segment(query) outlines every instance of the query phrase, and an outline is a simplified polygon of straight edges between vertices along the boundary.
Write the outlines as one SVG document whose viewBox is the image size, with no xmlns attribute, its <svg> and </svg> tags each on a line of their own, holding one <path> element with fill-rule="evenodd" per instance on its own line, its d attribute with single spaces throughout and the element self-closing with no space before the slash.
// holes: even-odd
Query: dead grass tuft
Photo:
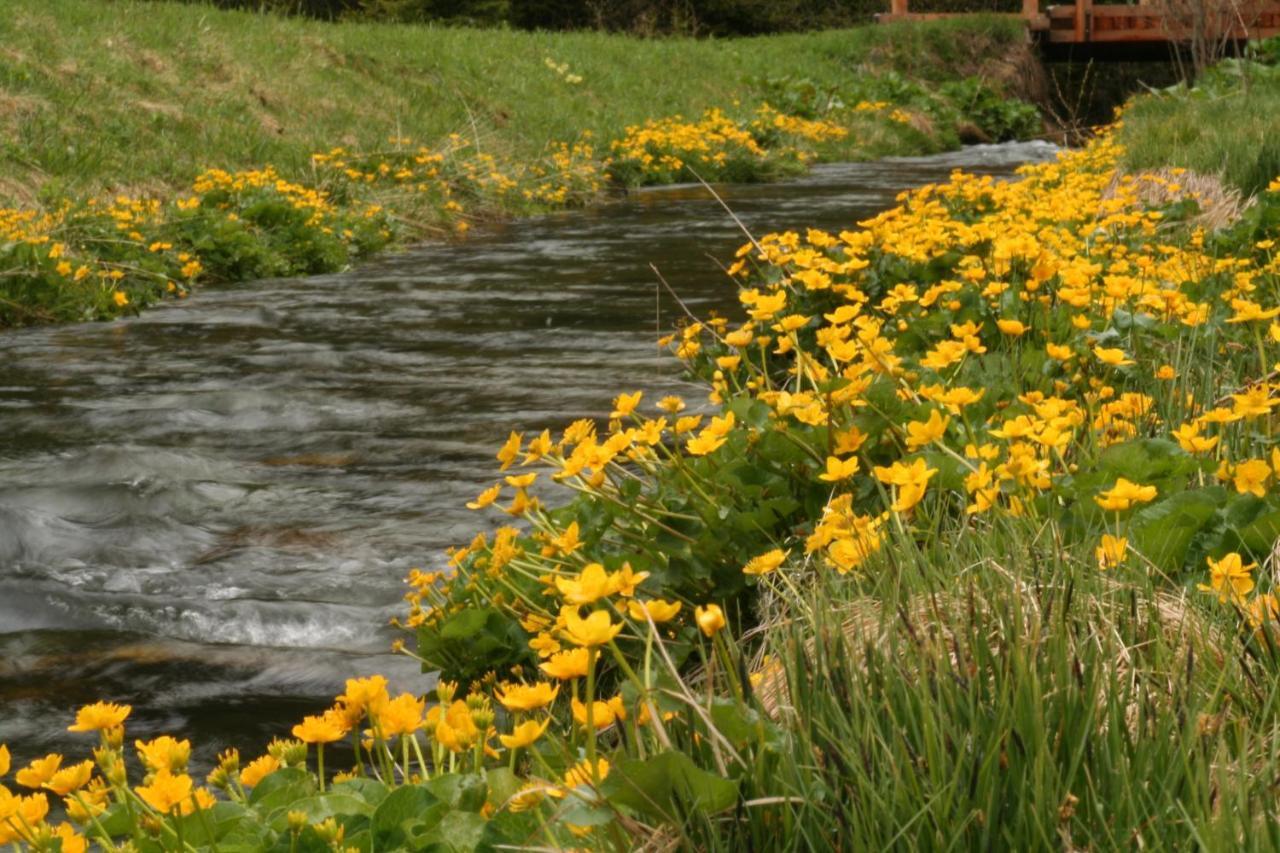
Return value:
<svg viewBox="0 0 1280 853">
<path fill-rule="evenodd" d="M 1159 169 L 1123 175 L 1117 172 L 1103 194 L 1103 200 L 1114 198 L 1122 187 L 1134 187 L 1139 202 L 1148 207 L 1159 207 L 1189 199 L 1197 202 L 1201 211 L 1189 221 L 1193 224 L 1211 231 L 1223 229 L 1235 223 L 1254 202 L 1253 198 L 1245 198 L 1239 189 L 1228 186 L 1222 176 L 1166 167 Z"/>
</svg>

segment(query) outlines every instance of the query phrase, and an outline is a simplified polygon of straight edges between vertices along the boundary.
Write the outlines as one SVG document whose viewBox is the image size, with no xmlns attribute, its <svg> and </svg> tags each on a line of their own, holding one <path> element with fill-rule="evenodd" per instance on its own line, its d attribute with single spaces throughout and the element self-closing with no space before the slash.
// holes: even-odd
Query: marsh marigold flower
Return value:
<svg viewBox="0 0 1280 853">
<path fill-rule="evenodd" d="M 532 685 L 516 684 L 504 684 L 495 690 L 495 696 L 503 707 L 510 711 L 529 712 L 538 710 L 554 702 L 559 692 L 559 685 L 554 686 L 548 682 L 539 682 Z"/>
<path fill-rule="evenodd" d="M 1129 509 L 1133 504 L 1150 502 L 1157 496 L 1157 487 L 1150 485 L 1141 485 L 1133 483 L 1121 477 L 1111 489 L 1103 491 L 1094 500 L 1102 509 L 1110 511 L 1121 511 Z"/>
<path fill-rule="evenodd" d="M 1124 366 L 1131 365 L 1135 363 L 1133 359 L 1128 358 L 1123 349 L 1117 348 L 1112 348 L 1094 347 L 1093 351 L 1096 357 L 1105 364 L 1112 366 Z"/>
<path fill-rule="evenodd" d="M 695 607 L 695 620 L 699 628 L 707 637 L 711 637 L 725 627 L 726 622 L 722 610 L 717 604 L 712 603 L 705 606 Z"/>
<path fill-rule="evenodd" d="M 93 760 L 87 760 L 61 769 L 43 786 L 62 797 L 85 786 L 89 781 L 93 773 L 94 765 Z"/>
<path fill-rule="evenodd" d="M 664 623 L 674 618 L 682 608 L 682 602 L 677 601 L 671 602 L 659 599 L 644 601 L 628 601 L 628 613 L 632 619 L 642 622 L 646 621 L 646 617 L 656 624 Z"/>
<path fill-rule="evenodd" d="M 1210 585 L 1198 584 L 1199 590 L 1216 593 L 1220 602 L 1224 603 L 1229 600 L 1240 601 L 1254 588 L 1254 582 L 1250 572 L 1256 568 L 1256 563 L 1244 564 L 1239 553 L 1230 552 L 1218 560 L 1206 558 L 1211 571 Z"/>
<path fill-rule="evenodd" d="M 382 736 L 388 738 L 410 734 L 422 726 L 425 700 L 408 693 L 404 693 L 385 703 L 373 714 Z"/>
<path fill-rule="evenodd" d="M 511 735 L 499 735 L 499 740 L 506 749 L 515 749 L 530 746 L 542 736 L 549 724 L 550 718 L 549 716 L 540 723 L 530 720 L 515 726 Z"/>
<path fill-rule="evenodd" d="M 623 627 L 621 623 L 616 624 L 612 623 L 610 613 L 605 610 L 594 611 L 586 618 L 581 617 L 576 606 L 563 608 L 562 612 L 565 622 L 563 636 L 573 644 L 580 647 L 592 647 L 602 645 L 611 641 Z"/>
<path fill-rule="evenodd" d="M 254 787 L 266 777 L 280 768 L 280 763 L 273 755 L 265 754 L 254 760 L 244 767 L 240 774 L 240 782 L 246 787 Z"/>
<path fill-rule="evenodd" d="M 161 813 L 168 814 L 176 807 L 186 802 L 193 795 L 193 783 L 191 777 L 185 774 L 176 775 L 165 769 L 161 769 L 154 776 L 150 785 L 140 786 L 135 789 L 138 795 L 152 808 Z"/>
<path fill-rule="evenodd" d="M 64 757 L 54 752 L 39 759 L 35 759 L 15 774 L 15 781 L 26 788 L 39 789 L 51 780 L 60 767 Z"/>
<path fill-rule="evenodd" d="M 1104 570 L 1122 563 L 1126 555 L 1128 543 L 1127 538 L 1114 536 L 1109 534 L 1103 534 L 1099 544 L 1095 550 L 1095 555 L 1099 568 Z"/>
<path fill-rule="evenodd" d="M 320 715 L 305 716 L 302 722 L 292 727 L 291 734 L 297 739 L 310 744 L 320 744 L 332 742 L 342 739 L 349 732 L 349 728 L 339 709 L 331 709 Z"/>
<path fill-rule="evenodd" d="M 576 578 L 567 578 L 557 577 L 554 582 L 562 597 L 568 604 L 579 605 L 591 604 L 602 598 L 616 594 L 619 590 L 618 579 L 607 572 L 601 563 L 589 563 Z"/>
<path fill-rule="evenodd" d="M 131 706 L 100 701 L 83 707 L 77 712 L 75 723 L 68 727 L 68 731 L 77 732 L 99 731 L 115 728 L 121 725 L 131 712 Z"/>
<path fill-rule="evenodd" d="M 819 475 L 819 479 L 825 482 L 838 482 L 854 476 L 859 471 L 859 461 L 857 456 L 842 460 L 832 455 L 826 458 L 825 471 Z"/>
<path fill-rule="evenodd" d="M 1267 492 L 1266 484 L 1272 473 L 1270 466 L 1264 461 L 1260 459 L 1249 459 L 1231 468 L 1231 477 L 1235 488 L 1240 494 L 1250 493 L 1260 498 L 1265 497 Z"/>
<path fill-rule="evenodd" d="M 139 758 L 148 769 L 155 771 L 167 769 L 175 773 L 182 772 L 186 767 L 189 759 L 191 746 L 190 741 L 185 739 L 180 741 L 165 734 L 150 741 L 136 740 L 135 745 Z"/>
<path fill-rule="evenodd" d="M 749 575 L 762 575 L 774 572 L 786 559 L 787 552 L 776 548 L 754 557 L 743 566 L 742 573 Z"/>
<path fill-rule="evenodd" d="M 881 482 L 897 487 L 897 496 L 891 508 L 894 512 L 906 513 L 922 500 L 927 488 L 928 481 L 937 473 L 937 469 L 929 468 L 924 458 L 918 458 L 909 464 L 899 461 L 887 467 L 878 466 L 874 468 L 875 475 Z"/>
<path fill-rule="evenodd" d="M 569 680 L 587 675 L 590 660 L 588 650 L 584 648 L 576 648 L 555 653 L 547 660 L 540 664 L 540 668 L 553 677 L 562 680 Z"/>
<path fill-rule="evenodd" d="M 907 438 L 906 445 L 909 450 L 916 450 L 942 438 L 950 421 L 950 417 L 942 418 L 936 409 L 931 411 L 928 420 L 920 422 L 914 421 L 906 423 Z"/>
</svg>

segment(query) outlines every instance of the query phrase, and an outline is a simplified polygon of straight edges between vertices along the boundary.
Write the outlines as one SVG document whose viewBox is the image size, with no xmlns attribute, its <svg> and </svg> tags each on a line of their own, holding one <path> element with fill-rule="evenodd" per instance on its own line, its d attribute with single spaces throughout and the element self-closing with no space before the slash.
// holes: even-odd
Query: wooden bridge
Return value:
<svg viewBox="0 0 1280 853">
<path fill-rule="evenodd" d="M 1038 0 L 1023 0 L 1022 11 L 1013 15 L 1025 21 L 1031 38 L 1052 54 L 1118 59 L 1138 59 L 1168 57 L 1170 50 L 1188 47 L 1194 39 L 1237 47 L 1248 41 L 1280 35 L 1280 0 L 1246 0 L 1242 3 L 1223 0 L 1212 6 L 1212 0 L 1191 0 L 1163 5 L 1096 4 L 1091 0 L 1077 0 L 1071 5 L 1050 5 L 1042 10 Z M 891 12 L 877 16 L 878 21 L 887 21 L 951 17 L 955 14 L 913 13 L 908 8 L 909 0 L 891 0 Z"/>
</svg>

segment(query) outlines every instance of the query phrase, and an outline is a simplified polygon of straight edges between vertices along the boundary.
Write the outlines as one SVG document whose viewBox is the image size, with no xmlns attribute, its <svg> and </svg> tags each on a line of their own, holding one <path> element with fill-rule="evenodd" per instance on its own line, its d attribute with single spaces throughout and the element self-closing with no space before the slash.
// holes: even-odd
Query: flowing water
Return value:
<svg viewBox="0 0 1280 853">
<path fill-rule="evenodd" d="M 423 691 L 432 683 L 409 659 L 387 654 L 408 568 L 441 566 L 445 547 L 465 543 L 487 520 L 463 505 L 494 479 L 494 452 L 510 430 L 554 429 L 580 417 L 606 417 L 611 399 L 622 390 L 703 395 L 654 344 L 678 317 L 675 302 L 658 290 L 652 262 L 695 314 L 734 313 L 736 295 L 714 260 L 729 258 L 744 236 L 703 188 L 676 188 L 634 194 L 614 204 L 490 227 L 459 244 L 434 244 L 381 258 L 347 274 L 218 286 L 126 321 L 14 331 L 0 335 L 0 735 L 21 759 L 87 742 L 63 731 L 78 704 L 104 697 L 133 703 L 132 736 L 165 731 L 194 738 L 202 764 L 224 744 L 255 751 L 303 714 L 322 708 L 351 675 L 384 672 L 396 688 Z M 942 156 L 819 167 L 803 179 L 781 184 L 722 188 L 726 199 L 753 233 L 811 226 L 837 230 L 890 206 L 901 189 L 944 178 L 955 167 L 1002 176 L 1053 151 L 1046 144 L 982 146 Z"/>
</svg>

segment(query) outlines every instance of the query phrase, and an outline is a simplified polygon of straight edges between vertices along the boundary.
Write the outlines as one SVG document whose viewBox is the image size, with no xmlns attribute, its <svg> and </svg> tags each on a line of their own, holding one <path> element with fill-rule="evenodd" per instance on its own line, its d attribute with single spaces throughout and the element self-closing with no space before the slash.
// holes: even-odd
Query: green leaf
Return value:
<svg viewBox="0 0 1280 853">
<path fill-rule="evenodd" d="M 314 793 L 315 788 L 311 775 L 301 768 L 285 768 L 276 771 L 264 778 L 250 793 L 249 803 L 258 807 L 259 812 L 265 813 Z"/>
<path fill-rule="evenodd" d="M 1215 516 L 1225 493 L 1219 488 L 1178 493 L 1147 507 L 1134 514 L 1130 521 L 1129 536 L 1133 548 L 1157 565 L 1166 570 L 1178 570 L 1184 566 L 1189 549 L 1196 535 L 1202 531 Z"/>
<path fill-rule="evenodd" d="M 468 853 L 482 849 L 490 849 L 492 842 L 486 838 L 489 821 L 477 813 L 466 811 L 449 811 L 443 815 L 433 827 L 423 833 L 413 835 L 410 839 L 415 850 L 429 847 L 454 853 Z"/>
<path fill-rule="evenodd" d="M 360 797 L 365 802 L 375 807 L 389 794 L 389 788 L 383 783 L 375 779 L 361 776 L 349 779 L 333 784 L 329 789 L 330 793 L 345 793 Z"/>
<path fill-rule="evenodd" d="M 374 807 L 355 795 L 344 793 L 328 793 L 299 799 L 279 808 L 272 816 L 272 828 L 280 832 L 287 831 L 287 813 L 298 811 L 306 814 L 309 823 L 317 823 L 331 817 L 358 816 L 367 816 L 374 813 Z"/>
<path fill-rule="evenodd" d="M 464 811 L 478 812 L 484 805 L 488 797 L 488 789 L 486 777 L 476 774 L 451 773 L 433 778 L 425 783 L 425 787 L 440 800 L 453 809 Z"/>
<path fill-rule="evenodd" d="M 685 753 L 669 751 L 645 760 L 629 760 L 620 762 L 601 785 L 602 793 L 612 804 L 625 806 L 643 814 L 672 821 L 680 814 L 692 811 L 714 813 L 731 807 L 737 800 L 738 787 L 736 783 L 697 768 Z"/>
<path fill-rule="evenodd" d="M 440 630 L 441 637 L 451 640 L 463 640 L 471 638 L 484 629 L 488 614 L 488 609 L 465 609 L 464 610 L 445 620 Z"/>
<path fill-rule="evenodd" d="M 432 814 L 438 815 L 444 808 L 438 797 L 420 785 L 399 787 L 390 793 L 379 805 L 373 813 L 371 821 L 371 829 L 377 849 L 392 849 L 405 843 L 408 837 L 406 829 L 423 822 Z M 433 807 L 440 808 L 433 812 Z"/>
</svg>

